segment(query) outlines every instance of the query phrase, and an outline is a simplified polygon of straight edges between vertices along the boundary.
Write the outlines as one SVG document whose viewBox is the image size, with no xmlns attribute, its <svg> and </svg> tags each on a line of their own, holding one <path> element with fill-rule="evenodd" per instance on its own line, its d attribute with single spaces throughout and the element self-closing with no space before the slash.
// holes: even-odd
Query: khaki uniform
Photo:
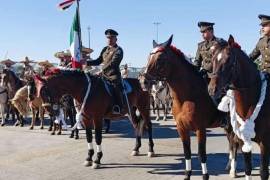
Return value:
<svg viewBox="0 0 270 180">
<path fill-rule="evenodd" d="M 194 65 L 198 67 L 199 70 L 201 68 L 204 69 L 208 72 L 212 72 L 212 52 L 210 50 L 211 47 L 221 39 L 215 37 L 210 41 L 203 41 L 199 43 L 198 42 L 198 47 L 195 59 Z"/>
<path fill-rule="evenodd" d="M 260 68 L 262 71 L 266 71 L 266 72 L 270 73 L 270 37 L 266 36 L 265 36 L 261 38 L 260 38 L 255 48 L 249 56 L 252 60 L 256 60 L 261 54 L 261 63 Z"/>
<path fill-rule="evenodd" d="M 99 65 L 102 63 L 103 63 L 102 70 L 102 75 L 107 79 L 110 81 L 120 81 L 121 79 L 121 74 L 119 66 L 123 58 L 123 51 L 121 47 L 117 45 L 113 47 L 108 46 L 104 48 L 103 49 L 98 59 L 94 60 L 87 61 L 87 65 L 92 65 L 94 66 Z"/>
</svg>

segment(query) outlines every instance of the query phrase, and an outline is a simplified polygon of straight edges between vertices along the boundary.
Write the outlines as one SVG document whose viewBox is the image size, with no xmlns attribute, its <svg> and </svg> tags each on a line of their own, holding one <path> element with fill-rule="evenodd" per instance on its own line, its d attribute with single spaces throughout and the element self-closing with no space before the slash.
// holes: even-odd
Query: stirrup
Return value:
<svg viewBox="0 0 270 180">
<path fill-rule="evenodd" d="M 121 114 L 121 110 L 119 105 L 114 105 L 112 109 L 112 113 L 115 114 Z"/>
</svg>

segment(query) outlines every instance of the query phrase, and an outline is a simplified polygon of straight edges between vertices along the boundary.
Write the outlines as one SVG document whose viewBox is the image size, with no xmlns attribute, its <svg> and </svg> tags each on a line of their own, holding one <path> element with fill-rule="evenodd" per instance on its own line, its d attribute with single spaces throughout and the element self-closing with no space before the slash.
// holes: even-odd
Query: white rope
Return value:
<svg viewBox="0 0 270 180">
<path fill-rule="evenodd" d="M 85 72 L 86 79 L 87 77 L 88 84 L 87 91 L 83 100 L 83 102 L 79 112 L 78 113 L 78 118 L 76 118 L 76 123 L 73 127 L 72 130 L 74 130 L 78 127 L 79 129 L 80 125 L 80 124 L 82 121 L 83 116 L 82 115 L 86 102 L 90 92 L 91 87 L 91 83 L 89 75 L 86 73 Z"/>
<path fill-rule="evenodd" d="M 250 152 L 252 149 L 252 143 L 251 139 L 255 137 L 255 124 L 254 122 L 256 118 L 257 118 L 265 99 L 267 86 L 267 80 L 265 80 L 265 77 L 263 73 L 260 73 L 260 77 L 262 82 L 260 97 L 258 102 L 252 114 L 248 119 L 244 120 L 240 117 L 236 111 L 235 101 L 234 94 L 232 90 L 228 90 L 227 93 L 222 99 L 219 105 L 218 104 L 218 109 L 225 112 L 229 112 L 230 111 L 231 124 L 233 128 L 234 133 L 244 142 L 242 149 L 243 152 Z M 240 127 L 238 127 L 238 122 L 240 125 Z"/>
</svg>

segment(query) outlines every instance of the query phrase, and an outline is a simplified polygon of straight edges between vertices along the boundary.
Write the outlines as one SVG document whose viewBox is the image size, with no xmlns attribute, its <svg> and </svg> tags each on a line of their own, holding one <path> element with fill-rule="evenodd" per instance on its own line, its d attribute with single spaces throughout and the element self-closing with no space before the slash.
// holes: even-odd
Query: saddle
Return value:
<svg viewBox="0 0 270 180">
<path fill-rule="evenodd" d="M 133 88 L 132 90 L 132 87 L 128 81 L 128 80 L 125 79 L 121 82 L 123 82 L 123 90 L 122 92 L 124 96 L 124 93 L 128 94 L 132 92 Z M 111 82 L 102 78 L 104 85 L 109 95 L 112 96 L 113 94 L 113 89 L 114 91 L 113 87 L 114 88 Z"/>
</svg>

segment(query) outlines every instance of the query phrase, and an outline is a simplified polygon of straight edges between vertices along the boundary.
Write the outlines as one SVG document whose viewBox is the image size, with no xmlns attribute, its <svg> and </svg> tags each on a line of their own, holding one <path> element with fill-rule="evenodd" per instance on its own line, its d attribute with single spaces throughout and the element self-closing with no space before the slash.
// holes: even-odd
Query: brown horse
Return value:
<svg viewBox="0 0 270 180">
<path fill-rule="evenodd" d="M 153 42 L 154 48 L 149 57 L 147 67 L 145 72 L 147 77 L 150 79 L 154 79 L 166 81 L 169 86 L 173 101 L 172 113 L 176 122 L 177 129 L 183 143 L 186 166 L 186 175 L 185 179 L 190 179 L 191 173 L 191 159 L 190 136 L 190 131 L 195 131 L 198 139 L 198 152 L 202 168 L 203 179 L 209 179 L 206 164 L 207 157 L 206 154 L 206 128 L 218 127 L 225 115 L 222 111 L 218 111 L 207 91 L 207 87 L 206 83 L 194 66 L 190 63 L 182 52 L 171 45 L 172 40 L 172 36 L 167 42 L 158 45 L 155 41 Z"/>
<path fill-rule="evenodd" d="M 23 86 L 23 82 L 18 78 L 14 72 L 8 69 L 4 69 L 1 75 L 1 83 L 4 88 L 5 86 L 8 92 L 8 95 L 9 99 L 12 99 L 17 91 L 19 89 Z M 22 126 L 24 125 L 24 121 L 23 116 L 19 114 L 18 110 L 13 106 L 10 103 L 8 106 L 7 116 L 7 120 L 9 117 L 9 113 L 12 112 L 12 119 L 15 120 L 15 113 L 17 117 L 17 123 L 16 121 L 15 126 L 19 125 Z"/>
<path fill-rule="evenodd" d="M 219 97 L 228 89 L 232 89 L 235 101 L 235 110 L 241 119 L 247 123 L 247 121 L 253 114 L 255 109 L 258 113 L 259 112 L 257 117 L 254 121 L 255 125 L 255 138 L 253 140 L 260 146 L 261 154 L 261 158 L 260 173 L 261 179 L 266 180 L 269 178 L 269 172 L 268 168 L 270 148 L 270 125 L 269 121 L 270 117 L 270 97 L 269 86 L 266 87 L 266 94 L 260 111 L 257 110 L 257 104 L 261 96 L 262 85 L 269 80 L 261 79 L 261 75 L 255 63 L 252 62 L 249 58 L 239 47 L 234 41 L 234 37 L 230 36 L 228 43 L 224 45 L 216 44 L 213 49 L 214 56 L 213 57 L 213 72 L 209 86 L 209 93 L 214 97 Z M 245 168 L 246 179 L 251 179 L 251 172 L 252 168 L 251 159 L 251 152 L 243 152 L 246 165 Z"/>
<path fill-rule="evenodd" d="M 126 105 L 123 109 L 123 114 L 119 115 L 113 115 L 111 111 L 112 107 L 112 98 L 106 87 L 103 79 L 102 78 L 74 70 L 59 70 L 59 72 L 45 79 L 38 77 L 37 76 L 35 84 L 37 88 L 37 92 L 42 98 L 47 110 L 51 113 L 53 113 L 53 104 L 58 101 L 65 94 L 69 94 L 79 102 L 83 107 L 83 102 L 85 102 L 85 106 L 82 110 L 82 121 L 86 129 L 87 140 L 88 144 L 88 156 L 85 163 L 86 167 L 92 165 L 93 169 L 100 166 L 100 161 L 103 155 L 101 147 L 102 137 L 102 124 L 104 118 L 115 119 L 123 118 L 126 113 L 128 113 L 128 109 Z M 137 155 L 141 146 L 141 137 L 143 129 L 147 129 L 149 137 L 149 150 L 148 155 L 151 156 L 154 154 L 153 147 L 154 146 L 152 136 L 152 125 L 150 120 L 149 105 L 149 97 L 148 92 L 142 91 L 138 79 L 127 79 L 133 90 L 128 95 L 131 112 L 131 123 L 137 131 L 136 138 L 136 144 L 132 155 Z M 95 129 L 95 138 L 97 146 L 97 157 L 93 163 L 92 159 L 94 152 L 92 141 L 92 129 L 93 125 Z M 138 110 L 142 119 L 138 118 L 136 111 Z"/>
</svg>

